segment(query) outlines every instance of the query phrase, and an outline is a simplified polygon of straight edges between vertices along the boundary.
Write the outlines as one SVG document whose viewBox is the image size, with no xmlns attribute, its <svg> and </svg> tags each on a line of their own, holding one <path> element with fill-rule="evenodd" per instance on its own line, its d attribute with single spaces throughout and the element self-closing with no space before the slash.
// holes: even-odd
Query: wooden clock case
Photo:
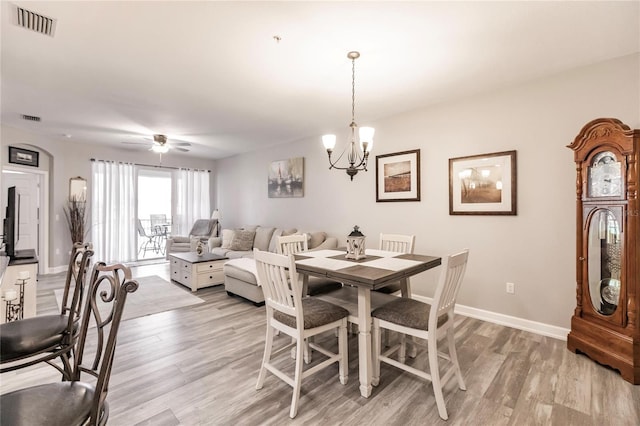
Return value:
<svg viewBox="0 0 640 426">
<path fill-rule="evenodd" d="M 640 130 L 632 130 L 619 120 L 611 118 L 600 118 L 586 124 L 569 147 L 573 150 L 576 164 L 576 297 L 577 305 L 571 320 L 571 329 L 567 341 L 567 348 L 573 352 L 579 352 L 600 363 L 618 370 L 624 379 L 634 384 L 640 384 L 640 252 L 638 248 L 640 241 L 640 207 L 638 199 Z M 619 181 L 610 195 L 606 189 L 591 190 L 599 184 L 590 180 L 601 179 L 605 185 L 611 183 L 611 177 L 597 178 L 602 173 L 594 173 L 598 159 L 603 157 L 603 153 L 612 153 L 615 158 L 615 170 L 620 170 Z M 616 287 L 609 287 L 602 295 L 602 288 L 612 281 Z M 609 304 L 612 292 L 618 303 Z"/>
</svg>

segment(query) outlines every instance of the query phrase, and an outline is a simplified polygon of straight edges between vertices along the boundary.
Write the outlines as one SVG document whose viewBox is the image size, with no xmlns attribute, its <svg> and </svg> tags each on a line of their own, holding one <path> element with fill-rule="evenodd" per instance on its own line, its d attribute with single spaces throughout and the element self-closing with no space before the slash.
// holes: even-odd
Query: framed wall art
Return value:
<svg viewBox="0 0 640 426">
<path fill-rule="evenodd" d="M 9 163 L 17 164 L 34 167 L 39 167 L 39 154 L 38 152 L 16 147 L 9 146 Z"/>
<path fill-rule="evenodd" d="M 394 153 L 376 156 L 376 202 L 382 202 L 409 201 L 420 201 L 420 149 Z"/>
<path fill-rule="evenodd" d="M 304 171 L 304 157 L 297 157 L 284 160 L 274 161 L 270 163 L 268 178 L 268 198 L 281 198 L 304 197 L 303 187 Z"/>
<path fill-rule="evenodd" d="M 517 215 L 516 150 L 449 159 L 449 215 Z"/>
</svg>

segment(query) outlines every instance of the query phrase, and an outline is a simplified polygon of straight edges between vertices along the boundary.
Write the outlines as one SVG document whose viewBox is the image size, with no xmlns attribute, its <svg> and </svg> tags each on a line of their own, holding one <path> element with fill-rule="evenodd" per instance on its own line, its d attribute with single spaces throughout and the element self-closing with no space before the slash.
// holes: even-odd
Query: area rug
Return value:
<svg viewBox="0 0 640 426">
<path fill-rule="evenodd" d="M 189 289 L 182 289 L 177 286 L 166 281 L 158 276 L 139 277 L 135 279 L 140 285 L 137 291 L 128 295 L 123 315 L 123 320 L 131 319 L 197 304 L 203 303 L 204 300 L 190 293 Z M 59 312 L 62 301 L 64 289 L 59 289 L 54 291 Z"/>
</svg>

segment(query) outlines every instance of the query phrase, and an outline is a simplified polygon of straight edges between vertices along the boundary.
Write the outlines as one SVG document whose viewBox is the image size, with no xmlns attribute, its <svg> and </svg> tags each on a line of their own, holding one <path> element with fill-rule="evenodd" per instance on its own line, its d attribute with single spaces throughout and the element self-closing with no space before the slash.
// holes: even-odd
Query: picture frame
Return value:
<svg viewBox="0 0 640 426">
<path fill-rule="evenodd" d="M 9 146 L 9 163 L 17 164 L 22 165 L 33 167 L 39 167 L 39 152 L 11 146 Z"/>
<path fill-rule="evenodd" d="M 517 215 L 517 155 L 516 150 L 454 158 L 449 159 L 449 215 Z"/>
<path fill-rule="evenodd" d="M 284 160 L 274 161 L 270 163 L 268 178 L 268 198 L 295 198 L 304 196 L 304 157 L 297 157 Z"/>
<path fill-rule="evenodd" d="M 420 201 L 420 149 L 412 150 L 380 155 L 376 156 L 376 202 Z"/>
</svg>

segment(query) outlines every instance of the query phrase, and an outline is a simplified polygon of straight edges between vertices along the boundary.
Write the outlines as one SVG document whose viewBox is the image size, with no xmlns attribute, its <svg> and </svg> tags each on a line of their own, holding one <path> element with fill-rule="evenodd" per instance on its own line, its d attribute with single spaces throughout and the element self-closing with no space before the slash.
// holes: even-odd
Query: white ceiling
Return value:
<svg viewBox="0 0 640 426">
<path fill-rule="evenodd" d="M 640 51 L 640 2 L 537 2 L 364 2 L 290 2 L 80 1 L 2 2 L 1 17 L 1 123 L 65 140 L 65 135 L 78 142 L 111 144 L 126 149 L 147 149 L 121 142 L 143 142 L 154 133 L 168 134 L 169 140 L 191 142 L 191 155 L 221 158 L 267 146 L 314 137 L 330 132 L 343 132 L 346 139 L 351 110 L 351 63 L 345 54 L 356 49 L 363 55 L 356 62 L 356 120 L 360 125 L 410 110 L 514 84 Z M 13 25 L 15 4 L 57 20 L 53 38 Z M 40 124 L 23 120 L 21 114 L 41 116 Z"/>
</svg>

